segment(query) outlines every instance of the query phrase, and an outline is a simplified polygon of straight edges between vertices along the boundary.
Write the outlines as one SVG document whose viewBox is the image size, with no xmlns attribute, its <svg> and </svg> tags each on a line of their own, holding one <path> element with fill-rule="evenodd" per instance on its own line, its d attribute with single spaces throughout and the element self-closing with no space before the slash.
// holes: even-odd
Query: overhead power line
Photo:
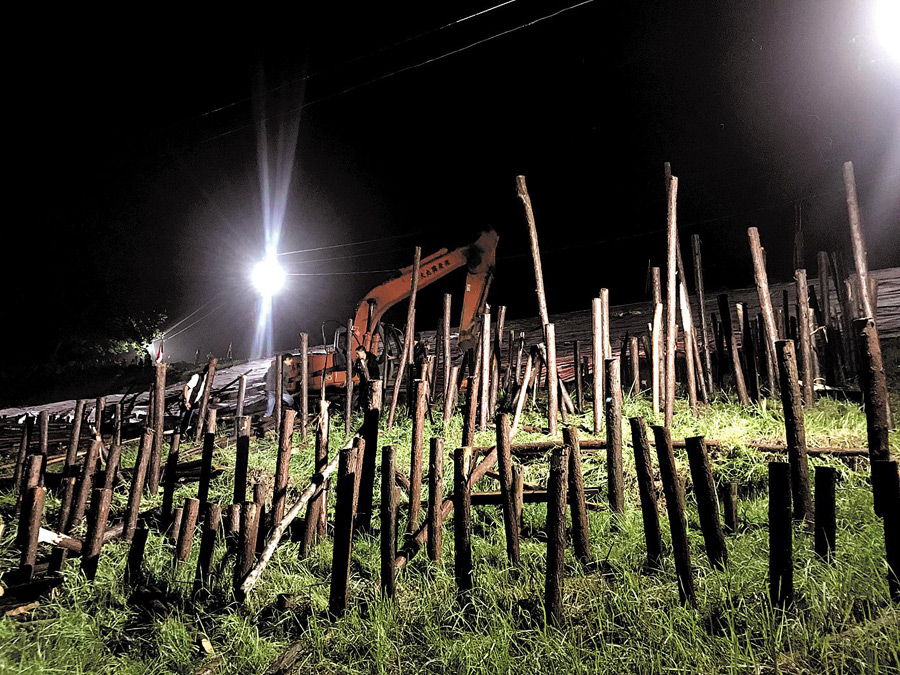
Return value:
<svg viewBox="0 0 900 675">
<path fill-rule="evenodd" d="M 214 141 L 250 128 L 255 128 L 258 124 L 294 114 L 316 104 L 325 102 L 396 76 L 422 67 L 461 53 L 497 39 L 528 28 L 594 2 L 594 0 L 585 0 L 517 26 L 486 37 L 464 46 L 414 64 L 406 66 L 349 87 L 337 92 L 321 97 L 274 115 L 268 116 L 204 139 L 201 143 L 206 143 Z"/>
</svg>

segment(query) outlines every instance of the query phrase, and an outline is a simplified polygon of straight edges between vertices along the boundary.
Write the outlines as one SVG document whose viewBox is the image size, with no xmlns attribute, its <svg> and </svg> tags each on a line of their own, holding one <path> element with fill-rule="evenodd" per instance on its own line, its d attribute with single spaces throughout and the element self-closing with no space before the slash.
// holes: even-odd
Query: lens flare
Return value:
<svg viewBox="0 0 900 675">
<path fill-rule="evenodd" d="M 885 51 L 895 60 L 900 61 L 900 0 L 877 0 L 875 11 L 875 23 L 879 38 Z"/>
<path fill-rule="evenodd" d="M 283 269 L 274 257 L 266 257 L 255 265 L 252 271 L 251 278 L 253 284 L 257 290 L 263 297 L 270 298 L 281 290 L 284 286 L 286 277 Z"/>
</svg>

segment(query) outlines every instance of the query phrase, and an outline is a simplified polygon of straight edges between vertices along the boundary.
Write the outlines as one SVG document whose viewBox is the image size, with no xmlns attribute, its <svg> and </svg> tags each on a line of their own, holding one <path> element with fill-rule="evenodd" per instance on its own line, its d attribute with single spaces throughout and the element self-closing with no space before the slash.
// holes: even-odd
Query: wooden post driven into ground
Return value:
<svg viewBox="0 0 900 675">
<path fill-rule="evenodd" d="M 799 388 L 796 356 L 793 340 L 778 340 L 776 344 L 780 378 L 781 395 L 784 412 L 786 439 L 791 470 L 791 478 L 793 513 L 795 519 L 803 520 L 812 519 L 812 502 L 809 486 L 807 453 L 803 407 Z"/>
<path fill-rule="evenodd" d="M 602 329 L 602 302 L 600 298 L 593 298 L 591 307 L 592 325 L 592 385 L 593 407 L 593 435 L 599 435 L 602 427 L 601 423 L 603 411 L 603 387 L 604 375 L 602 366 L 603 362 Z M 526 381 L 529 373 L 526 365 Z M 529 365 L 531 360 L 529 356 Z"/>
<path fill-rule="evenodd" d="M 520 553 L 519 530 L 516 509 L 514 502 L 510 420 L 508 414 L 499 414 L 496 419 L 496 441 L 497 453 L 505 532 L 507 553 L 510 564 L 516 567 L 519 563 Z"/>
<path fill-rule="evenodd" d="M 555 325 L 551 323 L 544 324 L 544 330 L 547 353 L 548 410 L 549 432 L 550 436 L 555 437 L 558 435 L 559 389 L 556 350 L 556 336 Z"/>
<path fill-rule="evenodd" d="M 199 442 L 202 439 L 205 427 L 205 422 L 211 393 L 214 381 L 216 368 L 218 359 L 212 356 L 208 363 L 206 373 L 202 382 L 203 390 L 201 396 L 200 406 L 196 424 L 195 441 Z"/>
<path fill-rule="evenodd" d="M 354 497 L 357 485 L 358 450 L 356 445 L 341 450 L 337 477 L 332 570 L 332 577 L 329 600 L 329 613 L 336 617 L 342 616 L 346 610 L 349 590 L 354 512 Z"/>
<path fill-rule="evenodd" d="M 861 225 L 861 221 L 855 179 L 853 163 L 848 161 L 843 164 L 843 172 L 853 254 L 856 271 L 858 277 L 862 308 L 865 315 L 877 321 L 876 312 L 876 299 L 871 297 L 870 290 L 866 247 Z"/>
<path fill-rule="evenodd" d="M 409 492 L 409 506 L 407 530 L 411 534 L 418 529 L 420 520 L 423 458 L 425 417 L 427 410 L 427 383 L 423 380 L 416 380 L 415 408 L 411 442 L 410 465 L 409 479 L 410 483 Z"/>
<path fill-rule="evenodd" d="M 563 446 L 552 449 L 548 482 L 546 575 L 545 582 L 545 608 L 548 622 L 554 625 L 561 625 L 563 617 L 563 588 L 566 535 L 566 500 L 568 484 L 569 446 Z"/>
<path fill-rule="evenodd" d="M 770 598 L 773 605 L 780 606 L 790 601 L 793 595 L 792 538 L 791 511 L 791 469 L 788 463 L 781 462 L 771 462 L 768 466 L 769 488 L 769 513 L 768 517 L 769 533 L 769 568 Z"/>
<path fill-rule="evenodd" d="M 679 596 L 683 603 L 696 604 L 692 570 L 687 533 L 687 524 L 684 514 L 684 487 L 677 473 L 671 439 L 668 428 L 660 426 L 653 426 L 661 479 L 663 486 L 669 518 L 676 572 L 678 579 Z"/>
<path fill-rule="evenodd" d="M 676 257 L 677 237 L 676 210 L 678 181 L 677 177 L 672 176 L 668 184 L 667 235 L 666 336 L 665 387 L 665 426 L 670 427 L 672 423 L 674 411 L 675 387 L 676 317 L 677 300 Z"/>
<path fill-rule="evenodd" d="M 292 441 L 295 413 L 294 409 L 288 408 L 283 412 L 279 438 L 279 442 L 273 488 L 272 503 L 272 519 L 276 523 L 282 519 L 285 510 L 289 477 L 292 448 Z"/>
<path fill-rule="evenodd" d="M 620 367 L 620 362 L 618 358 L 605 360 L 606 386 L 607 393 L 605 410 L 606 424 L 607 454 L 608 497 L 611 510 L 615 513 L 624 513 L 624 480 L 622 450 L 622 401 Z"/>
<path fill-rule="evenodd" d="M 166 363 L 156 363 L 155 368 L 155 376 L 154 395 L 152 403 L 154 436 L 152 451 L 148 467 L 147 484 L 147 490 L 150 495 L 156 495 L 159 489 L 161 457 L 163 440 L 165 415 Z"/>
<path fill-rule="evenodd" d="M 546 300 L 539 247 L 535 221 L 532 205 L 524 176 L 520 175 L 516 178 L 517 186 L 517 194 L 523 203 L 528 229 L 530 247 L 536 282 L 536 291 L 538 299 L 540 317 L 542 326 L 550 323 Z"/>
<path fill-rule="evenodd" d="M 878 335 L 874 318 L 859 318 L 852 323 L 858 347 L 859 373 L 860 387 L 863 393 L 867 423 L 867 436 L 870 460 L 873 468 L 876 461 L 891 461 L 889 442 L 890 421 L 887 382 Z M 883 515 L 879 509 L 880 501 L 874 481 L 876 513 Z"/>
<path fill-rule="evenodd" d="M 800 374 L 802 381 L 803 402 L 805 407 L 810 407 L 814 404 L 813 367 L 814 352 L 810 327 L 811 323 L 807 277 L 806 269 L 796 269 L 795 276 L 798 314 L 797 318 L 800 365 Z"/>
<path fill-rule="evenodd" d="M 586 504 L 580 445 L 577 426 L 567 426 L 563 431 L 564 444 L 570 448 L 568 471 L 568 500 L 570 504 L 572 525 L 572 537 L 576 558 L 583 564 L 589 562 L 591 554 L 589 531 L 589 518 Z"/>
<path fill-rule="evenodd" d="M 727 550 L 719 516 L 718 502 L 712 470 L 703 436 L 686 438 L 686 446 L 700 523 L 707 552 L 711 565 L 723 570 L 727 563 Z"/>
<path fill-rule="evenodd" d="M 360 531 L 369 531 L 371 524 L 375 478 L 377 462 L 378 434 L 382 401 L 382 380 L 368 380 L 365 386 L 364 418 L 361 432 L 365 442 L 364 451 L 360 460 L 360 479 L 356 527 Z"/>
<path fill-rule="evenodd" d="M 441 506 L 443 499 L 443 478 L 444 442 L 442 438 L 432 437 L 430 444 L 429 469 L 428 483 L 429 489 L 427 521 L 428 529 L 427 554 L 430 560 L 437 562 L 441 560 L 443 520 L 441 516 Z M 386 552 L 382 551 L 383 555 L 390 554 L 390 563 L 393 567 L 396 545 Z M 382 495 L 388 490 L 383 485 Z"/>
<path fill-rule="evenodd" d="M 775 373 L 776 355 L 775 342 L 779 339 L 779 335 L 775 320 L 775 316 L 769 288 L 764 255 L 760 240 L 758 228 L 752 227 L 748 229 L 748 233 L 754 270 L 754 276 L 764 322 L 764 329 L 767 360 L 767 379 L 770 393 L 774 393 L 776 382 Z"/>
<path fill-rule="evenodd" d="M 419 280 L 421 256 L 421 247 L 415 247 L 411 276 L 411 288 L 407 316 L 407 321 L 403 344 L 392 391 L 391 402 L 389 409 L 387 425 L 388 430 L 392 429 L 395 411 L 399 398 L 399 393 L 407 363 L 413 348 L 412 343 L 414 339 L 415 304 Z M 385 379 L 386 385 L 390 383 Z"/>
<path fill-rule="evenodd" d="M 658 569 L 662 559 L 662 544 L 659 521 L 656 491 L 651 464 L 650 449 L 643 417 L 633 417 L 629 419 L 632 435 L 632 444 L 634 449 L 635 463 L 647 552 L 647 566 L 651 569 Z"/>
<path fill-rule="evenodd" d="M 396 467 L 395 457 L 397 448 L 393 445 L 389 445 L 382 448 L 381 482 L 381 507 L 380 558 L 381 592 L 388 597 L 393 597 L 395 589 L 395 563 L 397 532 L 397 508 L 398 496 L 394 478 Z"/>
<path fill-rule="evenodd" d="M 837 473 L 835 467 L 817 466 L 815 470 L 815 550 L 816 554 L 827 561 L 831 561 L 835 550 L 836 538 L 836 477 Z"/>
<path fill-rule="evenodd" d="M 711 353 L 709 345 L 709 332 L 707 326 L 707 320 L 704 281 L 700 238 L 698 234 L 693 234 L 691 240 L 696 288 L 700 309 L 702 346 L 708 388 L 711 393 L 714 387 Z"/>
<path fill-rule="evenodd" d="M 467 479 L 472 452 L 470 447 L 460 447 L 454 451 L 454 497 L 453 501 L 454 519 L 454 564 L 457 587 L 462 594 L 471 591 L 474 586 L 472 574 L 471 521 L 471 487 Z"/>
<path fill-rule="evenodd" d="M 308 344 L 308 334 L 304 332 L 299 333 L 300 341 L 300 356 L 301 360 L 300 367 L 301 371 L 300 376 L 300 428 L 301 440 L 306 440 L 308 429 L 308 387 L 309 383 Z"/>
</svg>

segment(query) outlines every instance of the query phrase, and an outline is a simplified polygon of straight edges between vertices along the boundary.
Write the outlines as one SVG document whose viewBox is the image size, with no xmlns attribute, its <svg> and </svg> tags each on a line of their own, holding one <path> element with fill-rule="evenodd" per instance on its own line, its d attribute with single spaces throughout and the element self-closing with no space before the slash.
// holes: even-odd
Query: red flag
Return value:
<svg viewBox="0 0 900 675">
<path fill-rule="evenodd" d="M 161 363 L 163 360 L 164 349 L 163 346 L 163 340 L 161 340 L 158 349 L 156 357 L 156 363 Z"/>
</svg>

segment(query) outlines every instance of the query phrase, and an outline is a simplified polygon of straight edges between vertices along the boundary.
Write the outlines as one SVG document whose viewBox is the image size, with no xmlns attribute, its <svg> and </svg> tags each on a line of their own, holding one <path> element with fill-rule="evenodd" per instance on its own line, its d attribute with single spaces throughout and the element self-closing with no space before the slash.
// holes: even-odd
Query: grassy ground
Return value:
<svg viewBox="0 0 900 675">
<path fill-rule="evenodd" d="M 592 566 L 581 567 L 568 550 L 564 602 L 567 623 L 559 629 L 545 625 L 543 606 L 545 505 L 525 505 L 521 568 L 507 567 L 500 507 L 473 509 L 476 591 L 463 603 L 458 600 L 453 577 L 453 537 L 445 535 L 443 564 L 429 564 L 422 551 L 400 574 L 395 602 L 380 599 L 378 538 L 363 535 L 354 544 L 350 610 L 336 623 L 326 617 L 331 564 L 331 541 L 323 542 L 308 559 L 300 559 L 297 542 L 282 543 L 246 605 L 237 606 L 229 597 L 232 560 L 220 542 L 216 558 L 222 571 L 210 592 L 193 601 L 190 597 L 198 544 L 188 565 L 174 567 L 171 544 L 154 532 L 149 537 L 145 562 L 151 582 L 164 593 L 164 611 L 151 612 L 144 596 L 135 599 L 121 581 L 128 547 L 118 541 L 103 548 L 97 580 L 89 584 L 70 563 L 62 589 L 26 615 L 0 619 L 0 673 L 193 673 L 261 673 L 292 644 L 298 649 L 297 672 L 340 673 L 495 673 L 518 672 L 584 673 L 679 672 L 716 673 L 900 673 L 900 611 L 889 602 L 881 521 L 874 517 L 865 461 L 854 472 L 839 461 L 815 458 L 810 465 L 832 464 L 839 470 L 837 557 L 832 565 L 815 558 L 810 535 L 797 526 L 794 541 L 796 601 L 787 610 L 773 610 L 768 600 L 766 462 L 773 457 L 747 448 L 748 441 L 783 441 L 783 423 L 777 402 L 745 409 L 725 399 L 708 405 L 697 419 L 679 402 L 672 431 L 673 439 L 702 433 L 721 442 L 714 458 L 717 480 L 740 482 L 742 531 L 728 539 L 729 565 L 724 573 L 711 569 L 705 556 L 684 452 L 676 451 L 680 475 L 688 482 L 688 516 L 698 601 L 696 609 L 679 605 L 671 555 L 660 573 L 643 573 L 645 550 L 627 421 L 625 437 L 626 514 L 591 513 Z M 864 446 L 866 420 L 857 405 L 822 399 L 805 417 L 811 446 Z M 270 438 L 253 442 L 250 461 L 262 479 L 275 469 L 275 442 Z M 403 415 L 399 424 L 379 442 L 398 444 L 398 467 L 408 466 L 411 425 Z M 590 486 L 606 486 L 604 454 L 585 456 L 585 483 Z M 301 489 L 312 467 L 310 450 L 301 448 L 292 458 L 291 481 Z M 17 565 L 13 524 L 0 542 L 0 570 Z M 212 498 L 228 504 L 233 489 L 230 469 L 213 483 Z M 426 434 L 443 434 L 450 449 L 460 442 L 461 420 L 457 416 L 446 430 L 430 426 Z M 546 459 L 525 466 L 525 481 L 545 484 L 549 466 Z M 626 397 L 624 415 L 651 415 L 645 400 Z M 282 593 L 294 594 L 297 608 L 278 612 L 274 601 Z M 215 464 L 231 467 L 233 446 L 219 449 Z M 114 496 L 113 511 L 123 512 L 127 493 L 121 487 Z M 180 487 L 175 504 L 196 493 L 195 484 Z M 331 446 L 334 452 L 344 441 L 340 426 L 334 425 Z M 0 493 L 0 509 L 8 514 L 13 497 Z M 490 431 L 478 433 L 478 444 L 492 444 Z M 135 448 L 128 447 L 122 464 L 133 464 Z M 900 434 L 891 436 L 893 453 L 900 454 Z M 665 542 L 669 546 L 667 518 L 660 510 Z M 203 637 L 213 646 L 210 654 L 199 646 Z M 517 440 L 539 440 L 536 434 L 521 434 Z M 452 474 L 449 460 L 445 470 L 449 491 Z M 542 423 L 534 411 L 525 422 Z M 489 478 L 479 488 L 496 489 Z M 59 505 L 49 499 L 48 514 Z M 589 425 L 589 415 L 574 420 Z M 145 500 L 144 509 L 159 501 Z"/>
</svg>

